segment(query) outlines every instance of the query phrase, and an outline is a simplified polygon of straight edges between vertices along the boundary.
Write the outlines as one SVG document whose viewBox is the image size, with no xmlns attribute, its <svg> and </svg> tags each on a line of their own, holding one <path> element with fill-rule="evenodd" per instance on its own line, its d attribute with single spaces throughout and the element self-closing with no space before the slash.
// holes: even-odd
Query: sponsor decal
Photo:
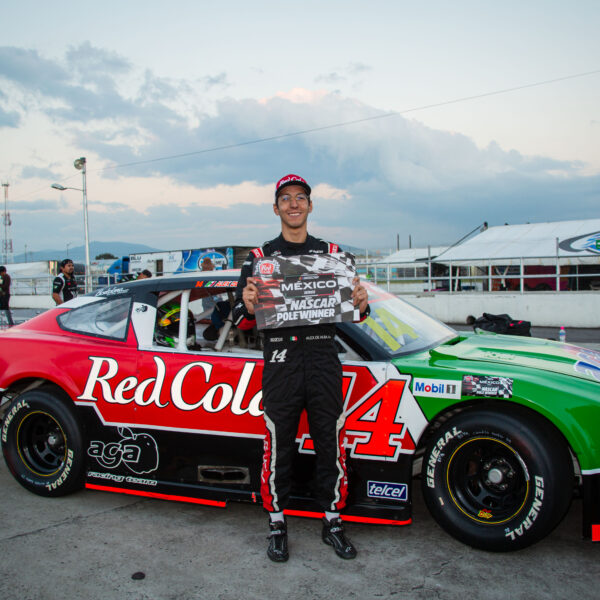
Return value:
<svg viewBox="0 0 600 600">
<path fill-rule="evenodd" d="M 265 259 L 260 262 L 259 268 L 258 266 L 260 275 L 265 276 L 270 276 L 276 273 L 281 273 L 278 263 L 273 260 Z"/>
<path fill-rule="evenodd" d="M 194 287 L 206 287 L 229 288 L 233 288 L 237 287 L 237 281 L 223 280 L 225 281 L 203 281 L 197 281 Z"/>
<path fill-rule="evenodd" d="M 571 252 L 576 253 L 585 252 L 596 255 L 600 253 L 600 231 L 597 231 L 570 238 L 559 243 L 559 248 L 567 252 Z"/>
<path fill-rule="evenodd" d="M 454 426 L 451 431 L 446 432 L 446 434 L 438 439 L 436 444 L 433 448 L 428 461 L 427 472 L 427 486 L 431 488 L 435 488 L 435 481 L 434 479 L 437 460 L 442 450 L 447 444 L 451 440 L 463 432 L 458 430 Z"/>
<path fill-rule="evenodd" d="M 375 481 L 367 481 L 367 496 L 373 498 L 379 498 L 396 501 L 402 501 L 406 502 L 408 499 L 408 486 L 404 483 L 381 482 Z"/>
<path fill-rule="evenodd" d="M 510 537 L 512 541 L 523 535 L 532 525 L 538 516 L 543 503 L 544 495 L 544 481 L 542 477 L 536 475 L 534 478 L 535 485 L 534 494 L 534 499 L 530 509 L 525 518 L 520 524 L 519 526 L 513 529 L 507 528 L 505 530 L 505 537 Z"/>
<path fill-rule="evenodd" d="M 464 375 L 462 382 L 462 393 L 467 396 L 495 397 L 512 398 L 513 382 L 512 378 L 488 376 L 478 376 Z"/>
<path fill-rule="evenodd" d="M 120 475 L 114 473 L 98 472 L 90 471 L 86 474 L 88 478 L 96 478 L 100 479 L 113 481 L 117 483 L 121 483 L 123 482 L 136 484 L 140 485 L 157 486 L 158 481 L 151 479 L 145 479 L 132 476 L 128 476 Z"/>
<path fill-rule="evenodd" d="M 593 378 L 600 381 L 600 352 L 590 349 L 569 345 L 565 345 L 564 349 L 570 354 L 575 356 L 577 360 L 574 365 L 574 370 L 577 372 Z"/>
<path fill-rule="evenodd" d="M 136 474 L 150 473 L 158 468 L 159 461 L 157 444 L 154 438 L 147 433 L 135 434 L 127 428 L 119 428 L 119 433 L 123 438 L 116 442 L 105 443 L 99 440 L 91 441 L 87 452 L 88 456 L 95 458 L 102 467 L 109 469 L 116 469 L 122 464 Z"/>
<path fill-rule="evenodd" d="M 97 291 L 93 296 L 102 297 L 106 297 L 118 295 L 127 294 L 129 290 L 122 288 L 104 288 Z"/>
<path fill-rule="evenodd" d="M 261 406 L 262 390 L 252 397 L 246 406 L 242 406 L 251 376 L 257 363 L 245 362 L 236 390 L 231 384 L 219 383 L 210 387 L 199 400 L 190 402 L 182 394 L 183 385 L 187 375 L 194 369 L 203 372 L 205 380 L 209 384 L 213 365 L 207 362 L 199 361 L 188 363 L 179 370 L 173 378 L 170 387 L 170 393 L 164 395 L 165 402 L 161 402 L 162 390 L 165 382 L 166 364 L 160 356 L 153 356 L 156 367 L 156 376 L 139 381 L 135 376 L 126 377 L 119 382 L 115 381 L 119 369 L 117 360 L 109 357 L 89 357 L 93 364 L 90 370 L 83 393 L 77 399 L 81 401 L 98 401 L 95 390 L 98 384 L 102 393 L 98 396 L 108 403 L 126 405 L 133 403 L 139 406 L 155 405 L 161 409 L 172 403 L 177 408 L 183 411 L 191 411 L 201 407 L 209 413 L 219 412 L 227 408 L 235 415 L 241 415 L 247 412 L 254 416 L 262 416 Z M 115 390 L 111 389 L 111 382 Z M 129 397 L 124 396 L 127 392 Z"/>
<path fill-rule="evenodd" d="M 446 398 L 461 399 L 461 382 L 453 380 L 445 380 L 429 379 L 415 378 L 413 384 L 413 392 L 415 396 L 429 397 Z"/>
</svg>

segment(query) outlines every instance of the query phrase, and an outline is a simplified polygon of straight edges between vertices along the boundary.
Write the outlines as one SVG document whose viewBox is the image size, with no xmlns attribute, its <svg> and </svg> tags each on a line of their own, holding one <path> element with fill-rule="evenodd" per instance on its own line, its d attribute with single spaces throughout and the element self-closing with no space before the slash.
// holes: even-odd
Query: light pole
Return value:
<svg viewBox="0 0 600 600">
<path fill-rule="evenodd" d="M 66 245 L 66 258 L 70 257 L 69 256 L 68 254 L 69 248 L 69 247 L 71 244 L 69 241 Z"/>
<path fill-rule="evenodd" d="M 86 157 L 82 157 L 74 160 L 74 167 L 78 170 L 82 170 L 82 188 L 66 187 L 56 183 L 51 185 L 52 188 L 62 191 L 69 189 L 80 191 L 83 193 L 84 234 L 85 240 L 85 253 L 86 257 L 85 270 L 86 294 L 91 291 L 90 257 L 89 246 L 88 213 L 87 198 L 86 167 Z"/>
</svg>

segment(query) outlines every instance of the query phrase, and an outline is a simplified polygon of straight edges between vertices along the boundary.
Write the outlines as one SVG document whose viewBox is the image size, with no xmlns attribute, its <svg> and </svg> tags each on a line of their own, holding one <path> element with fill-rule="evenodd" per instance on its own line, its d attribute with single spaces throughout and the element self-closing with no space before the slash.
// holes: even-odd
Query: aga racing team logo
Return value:
<svg viewBox="0 0 600 600">
<path fill-rule="evenodd" d="M 118 431 L 122 439 L 116 442 L 105 443 L 99 440 L 92 440 L 88 449 L 88 455 L 96 459 L 101 466 L 107 469 L 115 469 L 122 465 L 134 473 L 139 474 L 150 473 L 158 468 L 159 460 L 158 447 L 154 438 L 146 433 L 133 433 L 130 429 L 119 427 Z"/>
</svg>

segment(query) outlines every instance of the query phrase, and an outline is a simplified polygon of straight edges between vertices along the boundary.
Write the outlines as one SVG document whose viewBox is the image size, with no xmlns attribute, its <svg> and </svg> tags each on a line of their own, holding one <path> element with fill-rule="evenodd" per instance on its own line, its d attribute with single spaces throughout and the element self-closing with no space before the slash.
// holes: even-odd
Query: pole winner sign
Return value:
<svg viewBox="0 0 600 600">
<path fill-rule="evenodd" d="M 297 326 L 308 326 L 317 324 L 359 320 L 359 310 L 353 306 L 351 295 L 353 288 L 353 280 L 356 275 L 355 260 L 353 254 L 343 252 L 331 254 L 315 254 L 283 257 L 279 256 L 264 257 L 255 260 L 253 270 L 259 295 L 259 302 L 256 307 L 257 329 L 270 329 Z"/>
</svg>

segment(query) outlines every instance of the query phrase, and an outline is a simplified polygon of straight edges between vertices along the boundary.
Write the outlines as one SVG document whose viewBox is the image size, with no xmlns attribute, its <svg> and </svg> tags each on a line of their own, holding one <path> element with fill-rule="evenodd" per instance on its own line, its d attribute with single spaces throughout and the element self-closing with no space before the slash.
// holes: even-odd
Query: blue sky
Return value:
<svg viewBox="0 0 600 600">
<path fill-rule="evenodd" d="M 312 184 L 314 205 L 310 229 L 315 235 L 356 246 L 394 248 L 397 233 L 404 248 L 410 235 L 415 246 L 451 244 L 485 220 L 491 225 L 597 217 L 600 203 L 600 73 L 458 102 L 450 101 L 600 70 L 600 4 L 591 1 L 457 2 L 347 1 L 164 2 L 46 2 L 26 0 L 3 7 L 3 32 L 0 50 L 0 179 L 8 183 L 14 253 L 83 243 L 83 224 L 80 193 L 50 190 L 51 182 L 81 188 L 81 175 L 72 167 L 75 157 L 87 157 L 90 239 L 129 241 L 165 248 L 260 243 L 278 233 L 278 222 L 271 209 L 274 182 L 287 172 L 298 172 Z"/>
</svg>

